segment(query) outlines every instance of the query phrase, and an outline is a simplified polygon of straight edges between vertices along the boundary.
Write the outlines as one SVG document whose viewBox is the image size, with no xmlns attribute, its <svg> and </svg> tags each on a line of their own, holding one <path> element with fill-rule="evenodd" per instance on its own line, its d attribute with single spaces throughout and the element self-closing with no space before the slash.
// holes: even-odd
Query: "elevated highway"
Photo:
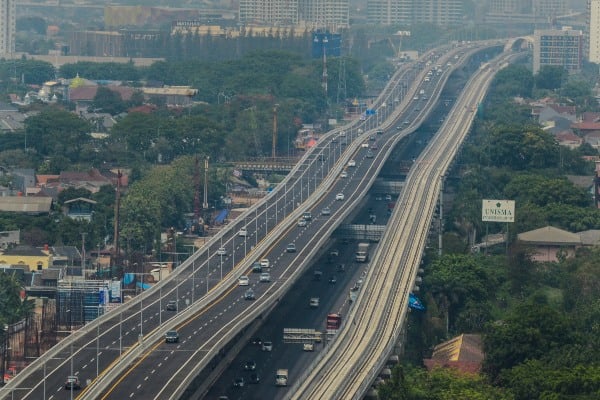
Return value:
<svg viewBox="0 0 600 400">
<path fill-rule="evenodd" d="M 425 71 L 413 64 L 397 72 L 373 106 L 380 113 L 364 121 L 358 121 L 342 128 L 328 134 L 298 163 L 276 190 L 239 217 L 178 268 L 173 275 L 142 295 L 77 332 L 34 362 L 2 390 L 4 397 L 37 399 L 46 398 L 70 398 L 74 393 L 62 389 L 65 377 L 74 374 L 79 376 L 85 387 L 76 398 L 178 398 L 197 373 L 219 359 L 220 353 L 251 322 L 265 314 L 285 293 L 327 237 L 360 200 L 362 195 L 372 183 L 394 144 L 403 136 L 413 131 L 427 115 L 430 106 L 435 102 L 451 68 L 425 86 L 430 95 L 428 102 L 414 100 L 415 93 L 422 87 Z M 242 301 L 244 289 L 237 286 L 237 278 L 248 271 L 252 262 L 267 255 L 270 259 L 272 280 L 270 284 L 251 283 L 257 298 L 253 301 Z M 332 211 L 329 221 L 316 221 L 301 230 L 295 222 L 305 210 L 317 211 L 328 205 Z M 360 146 L 380 124 L 384 130 L 379 141 L 381 145 L 372 158 L 366 157 L 366 151 Z M 167 346 L 162 339 L 166 331 L 175 327 L 180 331 L 181 343 Z M 339 178 L 339 174 L 352 156 L 357 164 L 348 178 Z M 176 300 L 181 305 L 175 315 L 164 310 L 164 306 L 168 300 Z M 456 49 L 439 58 L 444 61 L 466 49 Z M 289 254 L 285 249 L 288 243 L 296 244 L 297 252 Z M 338 192 L 345 195 L 345 201 L 334 200 Z M 217 256 L 216 251 L 225 247 L 227 255 Z M 402 120 L 404 129 L 396 129 L 397 122 Z M 237 233 L 246 227 L 244 236 Z"/>
<path fill-rule="evenodd" d="M 299 379 L 287 398 L 294 399 L 360 399 L 368 390 L 396 344 L 408 310 L 408 296 L 413 287 L 445 175 L 463 140 L 470 129 L 477 106 L 482 100 L 495 73 L 513 56 L 504 52 L 500 57 L 482 67 L 472 78 L 456 103 L 452 112 L 435 137 L 420 156 L 408 176 L 405 185 L 377 251 L 373 256 L 368 275 L 355 305 L 337 339 L 314 365 L 307 369 L 308 373 Z"/>
</svg>

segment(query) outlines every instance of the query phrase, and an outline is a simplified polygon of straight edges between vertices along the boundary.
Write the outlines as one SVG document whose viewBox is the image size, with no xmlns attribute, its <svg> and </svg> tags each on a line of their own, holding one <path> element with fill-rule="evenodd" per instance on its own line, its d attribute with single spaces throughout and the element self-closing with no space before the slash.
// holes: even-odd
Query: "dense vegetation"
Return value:
<svg viewBox="0 0 600 400">
<path fill-rule="evenodd" d="M 600 210 L 594 209 L 589 192 L 573 185 L 565 176 L 571 174 L 593 175 L 593 166 L 580 158 L 591 151 L 587 146 L 574 150 L 559 148 L 551 135 L 545 132 L 532 121 L 528 108 L 514 103 L 513 96 L 530 96 L 534 91 L 541 93 L 547 83 L 543 79 L 555 79 L 557 71 L 544 71 L 535 77 L 524 67 L 512 66 L 499 73 L 456 168 L 450 175 L 461 178 L 448 182 L 456 193 L 446 224 L 445 255 L 428 254 L 429 260 L 421 286 L 427 311 L 421 314 L 411 313 L 407 357 L 410 362 L 396 368 L 392 377 L 378 392 L 383 399 L 591 399 L 600 397 L 600 249 L 582 247 L 575 258 L 561 258 L 558 263 L 540 263 L 532 261 L 530 250 L 515 241 L 516 233 L 549 225 L 572 231 L 600 228 Z M 433 346 L 460 333 L 479 333 L 483 335 L 485 356 L 482 374 L 472 375 L 439 369 L 428 372 L 420 366 Z M 486 228 L 481 224 L 481 201 L 485 198 L 505 198 L 517 200 L 516 222 L 510 226 L 510 245 L 496 254 L 468 254 L 470 240 L 479 240 Z M 561 95 L 577 85 L 578 78 L 564 82 L 555 92 Z M 505 226 L 490 224 L 490 231 L 501 231 Z"/>
<path fill-rule="evenodd" d="M 333 95 L 327 96 L 320 84 L 321 67 L 320 63 L 291 54 L 278 51 L 254 53 L 240 60 L 217 63 L 191 61 L 185 62 L 159 62 L 150 67 L 138 68 L 132 64 L 102 63 L 80 63 L 63 65 L 58 74 L 66 78 L 83 77 L 95 79 L 131 81 L 132 86 L 159 81 L 172 85 L 189 85 L 198 89 L 197 103 L 185 111 L 156 104 L 156 110 L 150 114 L 133 112 L 123 116 L 117 115 L 129 107 L 142 104 L 138 94 L 127 103 L 105 87 L 100 87 L 90 108 L 97 112 L 107 112 L 116 116 L 116 122 L 105 139 L 94 138 L 88 133 L 102 130 L 101 120 L 86 120 L 72 113 L 72 105 L 62 102 L 52 105 L 37 102 L 26 108 L 32 115 L 26 119 L 24 132 L 7 133 L 0 136 L 0 165 L 33 169 L 42 174 L 57 174 L 63 171 L 86 171 L 93 167 L 105 170 L 110 167 L 128 169 L 130 186 L 122 205 L 124 246 L 136 252 L 157 254 L 159 233 L 166 228 L 185 229 L 185 214 L 193 211 L 194 181 L 194 159 L 209 157 L 210 164 L 208 201 L 211 206 L 218 206 L 231 172 L 230 161 L 270 155 L 275 112 L 277 116 L 277 154 L 284 157 L 294 150 L 293 142 L 302 123 L 322 122 L 329 111 L 334 114 L 343 109 L 330 102 Z M 63 201 L 78 197 L 89 197 L 99 202 L 91 223 L 73 221 L 58 214 L 47 217 L 0 215 L 0 220 L 7 229 L 20 229 L 26 242 L 35 245 L 47 243 L 79 244 L 80 232 L 87 232 L 86 245 L 94 248 L 110 240 L 113 231 L 114 193 L 108 190 L 94 195 L 74 190 L 66 190 L 55 207 L 58 212 Z M 38 61 L 24 60 L 0 61 L 0 77 L 8 86 L 4 88 L 24 95 L 29 83 L 40 83 L 52 78 Z M 346 88 L 350 96 L 360 96 L 365 89 L 356 61 L 347 58 L 345 64 Z M 34 79 L 28 72 L 23 81 L 15 80 L 24 71 L 36 71 L 40 74 Z M 329 73 L 333 80 L 337 75 L 337 63 L 332 61 Z M 10 175 L 0 178 L 0 184 L 10 185 Z"/>
</svg>

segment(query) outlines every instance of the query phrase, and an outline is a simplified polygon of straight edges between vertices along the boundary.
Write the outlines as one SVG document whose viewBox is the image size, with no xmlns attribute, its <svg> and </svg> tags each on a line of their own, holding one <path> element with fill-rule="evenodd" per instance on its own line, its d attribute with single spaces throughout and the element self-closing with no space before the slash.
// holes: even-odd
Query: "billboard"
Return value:
<svg viewBox="0 0 600 400">
<path fill-rule="evenodd" d="M 485 198 L 482 202 L 482 221 L 487 222 L 514 222 L 515 208 L 515 200 L 485 200 Z"/>
</svg>

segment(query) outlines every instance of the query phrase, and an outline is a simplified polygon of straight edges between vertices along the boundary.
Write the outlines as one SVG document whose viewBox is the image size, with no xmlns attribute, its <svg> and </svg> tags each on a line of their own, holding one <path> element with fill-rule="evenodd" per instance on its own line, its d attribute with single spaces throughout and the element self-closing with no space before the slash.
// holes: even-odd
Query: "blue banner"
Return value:
<svg viewBox="0 0 600 400">
<path fill-rule="evenodd" d="M 424 305 L 421 302 L 414 294 L 410 293 L 409 296 L 409 308 L 421 311 L 423 311 L 426 309 Z"/>
</svg>

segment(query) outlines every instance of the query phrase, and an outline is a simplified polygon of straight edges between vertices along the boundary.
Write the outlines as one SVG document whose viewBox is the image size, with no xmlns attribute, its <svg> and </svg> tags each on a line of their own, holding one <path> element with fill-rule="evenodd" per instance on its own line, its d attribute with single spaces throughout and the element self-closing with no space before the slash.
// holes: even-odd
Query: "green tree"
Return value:
<svg viewBox="0 0 600 400">
<path fill-rule="evenodd" d="M 515 399 L 509 391 L 492 386 L 481 376 L 473 374 L 465 374 L 450 368 L 436 368 L 430 371 L 420 368 L 404 368 L 397 366 L 393 371 L 391 380 L 378 388 L 378 394 L 382 400 L 454 400 L 458 399 L 481 400 L 510 400 Z"/>
<path fill-rule="evenodd" d="M 484 339 L 484 351 L 486 355 L 484 362 L 484 369 L 492 378 L 496 378 L 502 370 L 512 368 L 526 360 L 539 359 L 549 352 L 566 344 L 573 342 L 572 325 L 568 318 L 548 305 L 536 302 L 527 301 L 516 305 L 511 313 L 502 320 L 489 324 Z"/>
<path fill-rule="evenodd" d="M 63 156 L 67 158 L 72 162 L 78 162 L 81 147 L 89 138 L 88 134 L 91 130 L 89 123 L 70 112 L 62 110 L 58 108 L 47 108 L 38 114 L 27 118 L 25 121 L 25 129 L 28 140 L 31 146 L 42 156 Z"/>
<path fill-rule="evenodd" d="M 541 66 L 539 72 L 535 76 L 535 84 L 536 88 L 541 89 L 545 89 L 552 90 L 560 88 L 563 83 L 568 75 L 564 67 L 560 66 L 556 66 L 544 65 L 546 66 Z"/>
<path fill-rule="evenodd" d="M 46 32 L 48 25 L 45 19 L 41 17 L 31 16 L 23 17 L 17 18 L 16 23 L 16 31 L 32 31 L 40 35 L 46 35 Z"/>
<path fill-rule="evenodd" d="M 593 399 L 600 393 L 600 365 L 578 365 L 574 367 L 558 368 L 539 360 L 528 360 L 524 363 L 504 371 L 501 375 L 502 386 L 509 388 L 515 395 L 515 400 L 546 399 Z"/>
<path fill-rule="evenodd" d="M 485 301 L 495 281 L 494 275 L 488 272 L 474 256 L 461 254 L 450 254 L 441 257 L 433 262 L 427 270 L 428 272 L 424 277 L 423 282 L 424 290 L 432 295 L 436 302 L 438 307 L 444 314 L 449 327 L 454 330 L 457 317 L 464 309 L 465 305 Z"/>
<path fill-rule="evenodd" d="M 22 286 L 14 275 L 0 271 L 0 326 L 15 323 L 29 315 L 33 310 L 31 302 L 27 300 L 22 301 L 20 295 L 22 288 Z"/>
<path fill-rule="evenodd" d="M 95 111 L 108 113 L 112 115 L 116 115 L 121 113 L 125 111 L 127 107 L 126 103 L 122 100 L 121 95 L 117 92 L 110 89 L 104 86 L 99 86 L 90 108 Z"/>
</svg>

